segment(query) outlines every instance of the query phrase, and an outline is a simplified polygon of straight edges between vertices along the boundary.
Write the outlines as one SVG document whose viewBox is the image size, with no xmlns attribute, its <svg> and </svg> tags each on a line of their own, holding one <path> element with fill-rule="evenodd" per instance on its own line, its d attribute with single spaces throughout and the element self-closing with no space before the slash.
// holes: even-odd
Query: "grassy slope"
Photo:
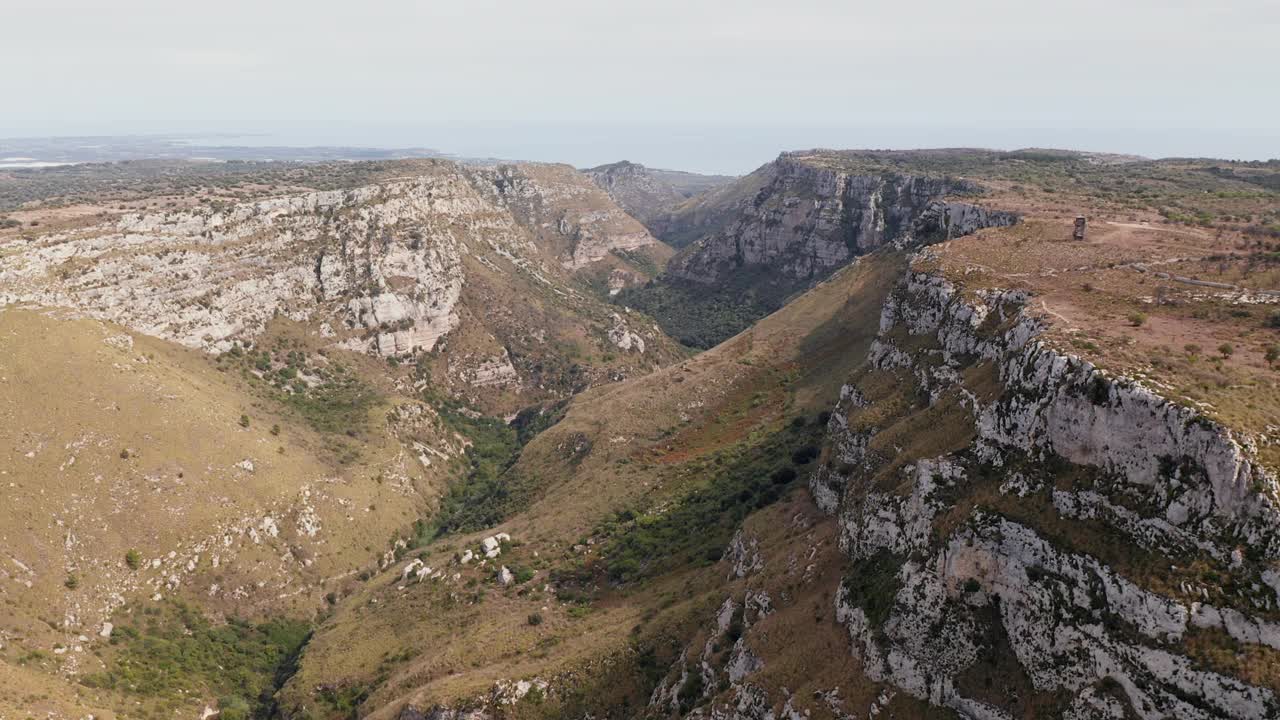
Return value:
<svg viewBox="0 0 1280 720">
<path fill-rule="evenodd" d="M 396 398 L 384 392 L 361 410 L 363 420 L 345 424 L 356 436 L 315 430 L 311 419 L 236 366 L 104 323 L 13 309 L 0 313 L 0 495 L 0 565 L 6 581 L 0 584 L 0 673 L 24 675 L 21 681 L 0 683 L 0 711 L 91 708 L 99 718 L 122 702 L 109 692 L 80 690 L 82 704 L 68 704 L 68 687 L 56 677 L 98 672 L 112 652 L 98 633 L 102 622 L 146 605 L 152 596 L 196 598 L 210 612 L 242 615 L 283 614 L 307 617 L 360 566 L 375 567 L 391 538 L 424 513 L 452 471 L 445 464 L 423 469 L 393 436 L 375 432 Z M 447 449 L 448 440 L 426 427 L 416 435 Z M 261 523 L 269 515 L 277 525 L 274 537 Z M 48 694 L 48 700 L 34 703 L 22 694 Z M 320 526 L 314 538 L 305 532 L 307 522 Z M 130 549 L 137 551 L 136 569 L 127 561 Z M 254 470 L 238 465 L 249 459 Z"/>
<path fill-rule="evenodd" d="M 649 521 L 608 528 L 619 510 L 647 514 L 684 503 L 712 478 L 751 484 L 756 478 L 749 469 L 787 466 L 789 458 L 758 455 L 771 437 L 804 442 L 805 432 L 789 429 L 794 417 L 812 418 L 832 404 L 842 380 L 863 356 L 876 329 L 880 304 L 903 260 L 881 253 L 843 271 L 745 333 L 700 356 L 644 377 L 591 390 L 574 399 L 565 418 L 531 442 L 512 472 L 532 489 L 530 506 L 496 528 L 510 533 L 517 544 L 500 562 L 537 572 L 528 583 L 504 590 L 493 584 L 494 567 L 451 566 L 451 558 L 486 533 L 445 538 L 425 548 L 425 564 L 461 574 L 460 579 L 398 587 L 396 570 L 376 578 L 320 627 L 282 698 L 285 705 L 319 717 L 343 717 L 346 705 L 328 700 L 316 687 L 333 685 L 365 699 L 359 711 L 392 716 L 403 703 L 471 697 L 486 692 L 496 681 L 535 675 L 546 678 L 572 672 L 581 688 L 604 667 L 636 662 L 627 636 L 635 626 L 646 647 L 670 647 L 704 614 L 706 603 L 720 603 L 722 569 L 683 559 L 657 575 L 618 587 L 607 579 L 610 543 Z M 616 689 L 593 695 L 598 702 L 638 701 Z M 559 580 L 559 599 L 544 589 L 554 574 Z M 601 548 L 585 551 L 579 541 L 589 537 Z"/>
</svg>

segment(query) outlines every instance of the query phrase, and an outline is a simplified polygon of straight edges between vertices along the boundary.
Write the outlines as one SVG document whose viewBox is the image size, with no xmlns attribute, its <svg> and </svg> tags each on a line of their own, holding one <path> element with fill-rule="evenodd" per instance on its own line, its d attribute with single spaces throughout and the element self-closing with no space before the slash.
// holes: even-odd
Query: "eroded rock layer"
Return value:
<svg viewBox="0 0 1280 720">
<path fill-rule="evenodd" d="M 1246 666 L 1234 647 L 1265 658 L 1280 649 L 1280 514 L 1275 477 L 1252 460 L 1250 440 L 1125 378 L 1116 377 L 1046 343 L 1022 293 L 991 290 L 968 294 L 936 273 L 913 272 L 886 303 L 868 364 L 846 387 L 831 420 L 829 456 L 810 484 L 816 501 L 839 520 L 841 546 L 853 562 L 835 599 L 837 613 L 869 678 L 973 718 L 1017 718 L 1034 701 L 1071 718 L 1267 718 L 1280 712 L 1275 677 Z M 1002 680 L 1004 688 L 975 681 L 983 676 Z"/>
</svg>

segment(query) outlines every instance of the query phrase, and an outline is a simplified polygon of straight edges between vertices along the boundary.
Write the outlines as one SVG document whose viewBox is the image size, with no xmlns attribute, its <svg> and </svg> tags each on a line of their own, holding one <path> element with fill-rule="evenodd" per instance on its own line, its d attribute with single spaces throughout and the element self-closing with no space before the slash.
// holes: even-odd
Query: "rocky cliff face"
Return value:
<svg viewBox="0 0 1280 720">
<path fill-rule="evenodd" d="M 608 193 L 631 215 L 646 224 L 669 211 L 685 199 L 673 186 L 660 180 L 651 173 L 642 165 L 624 161 L 601 166 L 583 171 L 599 186 Z"/>
<path fill-rule="evenodd" d="M 1252 460 L 1251 441 L 1136 382 L 1110 374 L 1039 339 L 1042 323 L 1027 310 L 1023 293 L 995 290 L 968 292 L 937 274 L 910 273 L 886 303 L 867 367 L 846 385 L 830 422 L 830 445 L 823 468 L 812 478 L 813 497 L 839 522 L 841 547 L 853 563 L 833 602 L 867 678 L 969 718 L 1011 718 L 1038 706 L 1068 718 L 1268 718 L 1280 713 L 1274 662 L 1280 647 L 1280 509 L 1275 476 Z"/>
<path fill-rule="evenodd" d="M 889 174 L 858 174 L 813 164 L 803 157 L 783 154 L 778 160 L 742 182 L 745 195 L 732 201 L 733 210 L 719 226 L 714 226 L 674 258 L 667 271 L 677 278 L 703 283 L 717 283 L 742 267 L 766 267 L 779 275 L 800 282 L 822 277 L 851 259 L 890 242 L 953 237 L 988 226 L 1013 224 L 1017 218 L 1010 213 L 987 210 L 970 204 L 946 201 L 949 196 L 977 191 L 977 187 L 966 181 L 942 177 Z"/>
<path fill-rule="evenodd" d="M 478 192 L 494 204 L 507 209 L 520 224 L 530 229 L 543 244 L 557 253 L 563 266 L 568 269 L 580 269 L 609 257 L 615 251 L 630 251 L 662 245 L 640 223 L 611 200 L 610 196 L 567 165 L 501 165 L 493 168 L 472 168 L 469 173 Z"/>
<path fill-rule="evenodd" d="M 614 340 L 631 332 L 662 352 L 652 326 L 616 330 L 621 322 L 610 308 L 579 291 L 575 274 L 600 264 L 637 281 L 645 276 L 615 255 L 663 247 L 591 182 L 568 166 L 508 166 L 473 168 L 438 161 L 409 178 L 352 188 L 243 202 L 229 206 L 127 214 L 101 224 L 13 241 L 0 258 L 0 302 L 71 307 L 192 348 L 225 353 L 238 341 L 253 340 L 277 317 L 304 324 L 335 347 L 392 358 L 437 351 L 448 335 L 447 353 L 457 361 L 448 373 L 478 386 L 546 386 L 546 378 L 533 376 L 548 367 L 547 333 L 561 329 L 580 336 L 579 325 L 590 327 L 589 342 L 641 357 L 646 342 Z M 504 313 L 508 296 L 539 298 L 518 318 Z M 511 354 L 518 352 L 527 367 L 512 367 Z"/>
</svg>

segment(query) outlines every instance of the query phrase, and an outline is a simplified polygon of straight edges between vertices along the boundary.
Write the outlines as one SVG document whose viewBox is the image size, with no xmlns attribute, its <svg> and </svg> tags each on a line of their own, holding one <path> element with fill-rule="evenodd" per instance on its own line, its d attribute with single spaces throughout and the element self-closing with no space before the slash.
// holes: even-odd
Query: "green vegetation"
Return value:
<svg viewBox="0 0 1280 720">
<path fill-rule="evenodd" d="M 297 384 L 292 385 L 294 391 L 284 395 L 285 402 L 317 430 L 333 433 L 344 432 L 349 434 L 366 426 L 369 409 L 381 399 L 373 388 L 363 382 L 342 365 L 335 365 L 333 370 L 319 385 L 299 390 Z"/>
<path fill-rule="evenodd" d="M 776 273 L 761 271 L 737 271 L 728 281 L 728 285 L 704 286 L 663 275 L 641 287 L 623 289 L 614 299 L 614 303 L 639 310 L 655 318 L 664 331 L 688 347 L 703 349 L 712 347 L 744 330 L 757 320 L 781 308 L 793 293 L 808 286 L 806 282 L 782 282 Z"/>
<path fill-rule="evenodd" d="M 672 506 L 659 513 L 639 513 L 629 510 L 617 513 L 597 530 L 608 539 L 602 554 L 605 574 L 614 582 L 628 582 L 660 574 L 684 564 L 704 565 L 718 561 L 731 536 L 750 513 L 775 502 L 797 485 L 800 475 L 792 463 L 803 464 L 812 459 L 809 449 L 815 447 L 823 428 L 818 422 L 800 425 L 790 424 L 753 444 L 733 450 L 709 469 L 708 477 Z"/>
<path fill-rule="evenodd" d="M 134 548 L 130 548 L 125 555 L 125 562 L 128 567 L 133 570 L 137 570 L 141 564 L 141 556 L 138 550 Z"/>
<path fill-rule="evenodd" d="M 660 269 L 654 259 L 646 252 L 642 249 L 636 249 L 630 250 L 626 249 L 614 248 L 610 252 L 634 267 L 641 272 L 651 277 L 658 276 Z"/>
<path fill-rule="evenodd" d="M 369 690 L 361 685 L 341 685 L 339 686 L 324 686 L 318 689 L 317 697 L 339 717 L 355 720 L 358 716 L 359 705 L 369 696 Z"/>
<path fill-rule="evenodd" d="M 115 689 L 138 698 L 159 715 L 172 716 L 172 711 L 189 703 L 191 695 L 212 694 L 219 698 L 224 718 L 267 718 L 272 710 L 274 692 L 293 671 L 295 661 L 311 630 L 307 622 L 279 619 L 257 625 L 234 619 L 217 626 L 195 609 L 176 600 L 135 611 L 118 620 L 105 661 L 107 670 L 82 677 L 85 686 Z"/>
<path fill-rule="evenodd" d="M 558 404 L 548 408 L 537 406 L 523 410 L 510 425 L 499 419 L 466 414 L 452 404 L 447 403 L 440 411 L 441 417 L 452 429 L 468 438 L 472 444 L 465 451 L 466 473 L 462 479 L 451 486 L 441 502 L 438 512 L 432 522 L 418 521 L 416 528 L 417 542 L 422 543 L 447 534 L 481 529 L 495 525 L 528 500 L 529 483 L 524 482 L 510 470 L 523 447 L 539 433 L 559 420 L 564 411 L 564 404 Z"/>
<path fill-rule="evenodd" d="M 901 585 L 897 574 L 904 560 L 883 550 L 873 556 L 854 562 L 844 578 L 843 585 L 850 602 L 863 609 L 872 627 L 877 629 L 881 628 L 889 616 Z"/>
<path fill-rule="evenodd" d="M 264 389 L 275 400 L 293 411 L 315 429 L 322 432 L 354 436 L 367 425 L 369 410 L 381 399 L 378 393 L 342 363 L 326 358 L 316 361 L 305 352 L 279 339 L 271 350 L 257 346 L 252 350 L 246 350 L 237 344 L 217 359 L 224 368 L 238 367 L 243 377 L 253 385 Z M 247 415 L 241 415 L 240 426 L 248 428 L 250 420 Z M 274 435 L 280 434 L 279 425 L 275 423 L 269 431 Z"/>
</svg>

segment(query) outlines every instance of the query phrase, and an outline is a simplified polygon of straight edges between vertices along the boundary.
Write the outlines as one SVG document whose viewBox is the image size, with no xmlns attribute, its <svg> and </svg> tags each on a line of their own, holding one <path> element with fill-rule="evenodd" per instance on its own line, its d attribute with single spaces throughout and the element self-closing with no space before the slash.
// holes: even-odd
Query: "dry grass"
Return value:
<svg viewBox="0 0 1280 720">
<path fill-rule="evenodd" d="M 1061 349 L 1086 358 L 1109 371 L 1140 379 L 1168 398 L 1199 409 L 1235 429 L 1260 438 L 1260 460 L 1274 468 L 1280 467 L 1276 420 L 1280 415 L 1280 370 L 1264 359 L 1268 348 L 1280 343 L 1280 331 L 1269 326 L 1271 314 L 1280 311 L 1280 304 L 1245 303 L 1237 293 L 1156 278 L 1155 272 L 1239 284 L 1254 289 L 1280 289 L 1280 262 L 1258 256 L 1251 241 L 1237 233 L 1151 224 L 1094 222 L 1087 243 L 1069 240 L 1071 221 L 1038 215 L 1013 228 L 989 230 L 938 246 L 936 266 L 968 291 L 990 286 L 1031 291 L 1029 310 L 1043 318 L 1050 327 L 1048 339 Z M 1227 343 L 1233 348 L 1226 358 L 1217 349 Z"/>
<path fill-rule="evenodd" d="M 502 529 L 523 545 L 501 560 L 546 569 L 584 557 L 571 548 L 608 516 L 622 508 L 658 508 L 681 497 L 720 453 L 777 429 L 796 415 L 813 415 L 832 406 L 841 382 L 862 358 L 877 326 L 879 307 L 902 261 L 885 253 L 852 266 L 741 336 L 685 362 L 627 382 L 594 388 L 576 397 L 564 418 L 528 445 L 516 467 L 523 477 L 536 478 L 541 486 L 531 507 L 493 530 L 429 546 L 431 566 L 486 534 Z M 492 586 L 493 564 L 481 570 L 469 565 L 460 580 L 396 590 L 392 573 L 382 574 L 344 603 L 336 616 L 319 630 L 286 694 L 290 703 L 310 703 L 316 684 L 342 682 L 378 688 L 363 707 L 375 717 L 392 716 L 404 702 L 465 698 L 487 691 L 496 680 L 572 673 L 583 684 L 603 659 L 625 656 L 632 630 L 685 639 L 675 628 L 701 624 L 723 599 L 723 566 L 683 569 L 625 588 L 600 587 L 589 610 L 576 611 L 542 592 L 543 575 L 529 583 L 527 593 Z M 795 621 L 813 623 L 812 603 L 837 585 L 839 558 L 827 525 L 821 584 L 808 589 Z M 421 653 L 380 677 L 377 670 L 383 654 L 401 647 L 408 637 Z M 777 513 L 801 511 L 795 498 L 767 509 L 761 527 L 778 525 L 780 548 L 788 526 Z M 800 672 L 801 654 L 777 665 L 780 672 Z M 526 623 L 532 611 L 544 616 L 539 626 Z M 589 452 L 573 451 L 586 440 Z"/>
<path fill-rule="evenodd" d="M 0 584 L 0 632 L 6 640 L 0 654 L 9 663 L 34 650 L 56 657 L 62 673 L 97 671 L 102 665 L 91 652 L 99 642 L 98 628 L 121 604 L 158 595 L 192 598 L 214 613 L 310 615 L 357 567 L 374 566 L 391 539 L 427 510 L 443 483 L 448 467 L 422 468 L 392 437 L 381 435 L 362 444 L 359 461 L 339 467 L 328 450 L 332 441 L 262 395 L 234 373 L 220 372 L 209 357 L 97 321 L 61 319 L 51 314 L 11 309 L 0 314 L 0 488 L 5 500 L 0 511 L 0 565 L 6 581 Z M 108 707 L 120 703 L 104 691 L 91 691 L 87 700 Z M 381 426 L 389 404 L 372 407 L 368 422 Z M 142 566 L 128 568 L 126 553 L 136 548 Z M 303 532 L 305 517 L 320 528 L 314 537 Z M 274 537 L 261 523 L 268 515 L 275 521 Z M 83 648 L 54 656 L 56 646 Z"/>
</svg>

